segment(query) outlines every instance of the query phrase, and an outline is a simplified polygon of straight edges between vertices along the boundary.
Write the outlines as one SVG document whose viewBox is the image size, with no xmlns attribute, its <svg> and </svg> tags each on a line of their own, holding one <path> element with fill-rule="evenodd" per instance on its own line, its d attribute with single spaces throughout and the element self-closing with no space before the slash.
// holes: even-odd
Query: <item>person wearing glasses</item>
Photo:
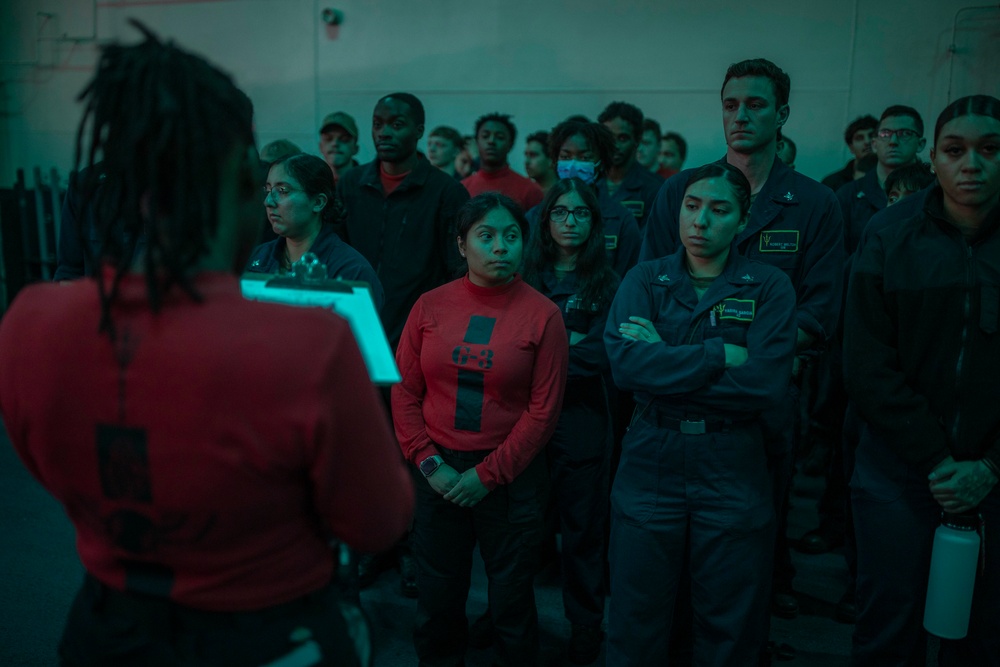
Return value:
<svg viewBox="0 0 1000 667">
<path fill-rule="evenodd" d="M 420 296 L 407 319 L 395 356 L 403 380 L 391 389 L 393 421 L 403 455 L 418 471 L 417 504 L 410 544 L 417 562 L 417 611 L 414 641 L 420 666 L 462 665 L 469 640 L 466 610 L 474 548 L 478 544 L 488 577 L 489 605 L 501 664 L 530 667 L 539 663 L 539 635 L 533 583 L 538 568 L 548 484 L 543 448 L 555 429 L 562 402 L 568 363 L 567 336 L 557 307 L 518 276 L 527 224 L 519 205 L 506 196 L 494 192 L 477 195 L 458 211 L 454 242 L 469 268 L 464 276 Z"/>
<path fill-rule="evenodd" d="M 781 269 L 743 257 L 732 243 L 749 223 L 751 184 L 738 168 L 721 161 L 691 171 L 681 198 L 678 227 L 682 247 L 668 257 L 642 262 L 626 275 L 611 306 L 604 337 L 614 379 L 621 388 L 635 392 L 637 409 L 622 445 L 622 456 L 611 494 L 610 579 L 607 665 L 638 666 L 669 664 L 669 643 L 678 595 L 691 595 L 679 605 L 694 610 L 692 664 L 718 667 L 756 665 L 766 642 L 775 516 L 760 414 L 778 405 L 786 396 L 796 341 L 795 290 Z M 690 574 L 690 588 L 680 585 L 685 568 Z"/>
<path fill-rule="evenodd" d="M 850 256 L 857 248 L 861 233 L 873 215 L 887 206 L 887 198 L 884 186 L 887 176 L 897 168 L 915 163 L 926 144 L 923 121 L 919 113 L 911 106 L 893 105 L 885 109 L 880 118 L 873 143 L 874 153 L 877 158 L 877 166 L 862 177 L 843 186 L 836 193 L 844 218 L 845 250 Z"/>
<path fill-rule="evenodd" d="M 855 599 L 855 580 L 857 576 L 857 557 L 853 534 L 853 515 L 847 485 L 851 474 L 860 427 L 855 409 L 849 406 L 843 378 L 842 340 L 843 332 L 841 325 L 829 350 L 817 362 L 813 404 L 810 411 L 811 423 L 816 425 L 812 457 L 821 452 L 817 459 L 826 461 L 823 471 L 826 483 L 819 504 L 819 524 L 800 537 L 798 549 L 809 554 L 827 553 L 843 545 L 847 564 L 847 580 L 845 590 L 834 611 L 842 622 L 853 622 L 857 614 Z M 850 262 L 857 250 L 869 219 L 888 205 L 885 183 L 888 176 L 901 167 L 919 164 L 917 154 L 925 147 L 923 119 L 916 110 L 908 106 L 892 105 L 885 109 L 874 130 L 873 148 L 877 163 L 865 175 L 842 186 L 836 194 L 844 219 L 844 241 L 848 262 L 845 272 L 845 283 L 850 271 Z"/>
<path fill-rule="evenodd" d="M 610 370 L 603 337 L 608 311 L 619 282 L 605 254 L 602 218 L 597 198 L 589 186 L 576 177 L 556 182 L 542 203 L 540 220 L 525 262 L 525 280 L 559 306 L 569 339 L 569 369 L 563 406 L 556 430 L 546 448 L 552 491 L 552 500 L 557 510 L 562 538 L 561 555 L 564 612 L 572 627 L 568 659 L 577 664 L 590 664 L 600 653 L 605 598 L 604 575 L 611 447 L 611 415 L 604 375 Z"/>
<path fill-rule="evenodd" d="M 382 286 L 370 264 L 360 253 L 340 239 L 332 227 L 343 215 L 343 209 L 334 193 L 333 179 L 328 164 L 316 156 L 299 153 L 276 161 L 270 167 L 264 187 L 264 204 L 268 219 L 277 238 L 255 248 L 245 268 L 248 273 L 285 274 L 307 252 L 314 253 L 326 267 L 328 276 L 332 278 L 368 283 L 376 309 L 380 309 L 384 298 Z"/>
</svg>

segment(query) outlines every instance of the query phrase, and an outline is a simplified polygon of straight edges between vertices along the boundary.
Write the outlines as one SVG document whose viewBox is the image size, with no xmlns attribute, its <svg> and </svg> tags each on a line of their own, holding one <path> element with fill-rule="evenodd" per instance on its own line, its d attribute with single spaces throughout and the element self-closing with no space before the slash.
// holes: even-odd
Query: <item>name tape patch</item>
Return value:
<svg viewBox="0 0 1000 667">
<path fill-rule="evenodd" d="M 724 299 L 713 307 L 713 312 L 718 320 L 731 320 L 743 322 L 752 322 L 755 314 L 755 300 L 751 299 L 747 300 L 730 298 Z"/>
<path fill-rule="evenodd" d="M 631 212 L 637 220 L 641 220 L 644 213 L 645 202 L 641 200 L 626 200 L 621 202 L 622 206 Z"/>
<path fill-rule="evenodd" d="M 793 253 L 798 251 L 799 247 L 799 230 L 771 230 L 761 234 L 759 248 L 760 252 L 782 252 Z"/>
</svg>

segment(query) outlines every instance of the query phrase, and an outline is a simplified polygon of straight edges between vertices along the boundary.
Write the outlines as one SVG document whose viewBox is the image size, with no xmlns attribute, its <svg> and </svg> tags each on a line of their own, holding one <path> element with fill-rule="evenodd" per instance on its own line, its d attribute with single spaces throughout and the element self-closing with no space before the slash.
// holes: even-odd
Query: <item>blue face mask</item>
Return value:
<svg viewBox="0 0 1000 667">
<path fill-rule="evenodd" d="M 596 180 L 598 163 L 576 160 L 558 160 L 557 165 L 557 173 L 560 179 L 566 179 L 576 177 L 588 184 L 592 184 Z"/>
</svg>

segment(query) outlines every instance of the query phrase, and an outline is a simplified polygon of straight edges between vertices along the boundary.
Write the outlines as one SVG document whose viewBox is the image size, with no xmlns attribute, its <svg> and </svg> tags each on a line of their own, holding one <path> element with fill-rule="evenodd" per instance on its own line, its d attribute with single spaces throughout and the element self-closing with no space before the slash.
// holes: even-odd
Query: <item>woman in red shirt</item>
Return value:
<svg viewBox="0 0 1000 667">
<path fill-rule="evenodd" d="M 538 662 L 538 627 L 532 584 L 538 562 L 547 490 L 545 459 L 537 455 L 553 433 L 560 411 L 568 364 L 568 343 L 560 312 L 551 301 L 523 282 L 515 270 L 520 266 L 527 223 L 516 202 L 496 193 L 487 193 L 471 199 L 457 215 L 458 248 L 470 267 L 466 276 L 422 295 L 411 311 L 396 354 L 403 381 L 391 389 L 395 430 L 405 457 L 421 472 L 426 482 L 417 484 L 418 505 L 411 540 L 418 567 L 418 610 L 414 638 L 421 665 L 462 664 L 468 638 L 465 610 L 474 548 L 478 541 L 489 581 L 489 604 L 503 663 L 530 666 Z"/>
<path fill-rule="evenodd" d="M 413 503 L 410 474 L 399 459 L 386 415 L 346 320 L 323 310 L 249 301 L 242 297 L 237 274 L 259 232 L 259 164 L 253 142 L 251 102 L 221 70 L 134 23 L 146 38 L 135 46 L 104 45 L 95 75 L 81 97 L 85 107 L 77 149 L 82 175 L 76 182 L 82 210 L 90 210 L 103 266 L 96 276 L 68 284 L 37 284 L 23 289 L 0 324 L 0 413 L 17 453 L 31 474 L 62 504 L 73 525 L 85 579 L 70 609 L 59 650 L 59 664 L 74 667 L 300 664 L 349 666 L 367 664 L 348 636 L 335 579 L 338 560 L 331 538 L 364 552 L 388 548 L 406 530 Z M 135 252 L 141 236 L 146 252 Z"/>
</svg>

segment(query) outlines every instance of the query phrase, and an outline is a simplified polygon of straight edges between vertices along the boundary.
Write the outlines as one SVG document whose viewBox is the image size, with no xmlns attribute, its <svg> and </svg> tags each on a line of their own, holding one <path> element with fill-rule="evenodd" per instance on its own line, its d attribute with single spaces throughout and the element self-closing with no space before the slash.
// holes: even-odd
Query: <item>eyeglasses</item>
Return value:
<svg viewBox="0 0 1000 667">
<path fill-rule="evenodd" d="M 899 129 L 895 130 L 887 129 L 878 130 L 877 137 L 888 142 L 895 134 L 899 141 L 909 140 L 917 138 L 920 136 L 916 131 L 908 129 Z"/>
<path fill-rule="evenodd" d="M 557 206 L 552 209 L 550 213 L 550 220 L 557 223 L 561 223 L 565 222 L 571 213 L 577 223 L 588 223 L 592 218 L 592 213 L 590 209 L 586 207 L 577 207 L 572 209 L 562 206 Z"/>
<path fill-rule="evenodd" d="M 265 199 L 266 199 L 273 194 L 277 200 L 286 198 L 293 192 L 305 192 L 303 190 L 282 185 L 271 188 L 265 185 L 262 189 Z"/>
</svg>

